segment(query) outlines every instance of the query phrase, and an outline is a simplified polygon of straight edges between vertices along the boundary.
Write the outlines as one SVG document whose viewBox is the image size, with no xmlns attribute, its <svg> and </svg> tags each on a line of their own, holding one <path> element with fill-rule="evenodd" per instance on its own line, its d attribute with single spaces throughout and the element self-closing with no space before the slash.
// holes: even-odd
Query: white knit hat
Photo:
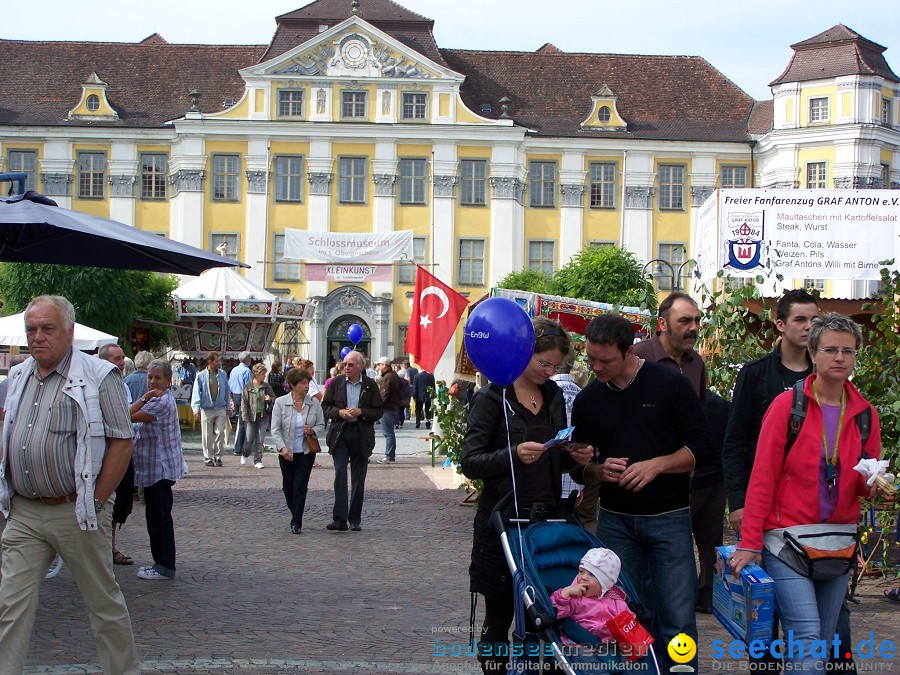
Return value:
<svg viewBox="0 0 900 675">
<path fill-rule="evenodd" d="M 612 550 L 597 547 L 589 550 L 581 559 L 579 567 L 583 568 L 592 574 L 598 581 L 604 594 L 616 584 L 621 568 L 621 563 L 619 558 Z"/>
</svg>

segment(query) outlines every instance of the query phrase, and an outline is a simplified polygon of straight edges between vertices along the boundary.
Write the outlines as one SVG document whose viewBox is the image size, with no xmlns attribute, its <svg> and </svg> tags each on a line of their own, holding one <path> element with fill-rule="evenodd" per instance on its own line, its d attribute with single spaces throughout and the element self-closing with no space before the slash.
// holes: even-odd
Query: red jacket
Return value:
<svg viewBox="0 0 900 675">
<path fill-rule="evenodd" d="M 740 547 L 761 552 L 764 531 L 798 525 L 820 523 L 819 486 L 823 420 L 822 412 L 812 393 L 811 385 L 816 376 L 811 374 L 805 381 L 804 390 L 809 399 L 806 417 L 795 443 L 785 458 L 785 446 L 793 394 L 790 390 L 775 398 L 764 417 L 755 460 L 746 497 Z M 848 397 L 844 421 L 839 440 L 839 458 L 838 505 L 826 522 L 844 524 L 856 523 L 860 513 L 859 497 L 869 496 L 869 489 L 862 475 L 852 469 L 861 458 L 861 437 L 855 417 L 870 404 L 862 397 L 853 384 L 848 381 L 843 385 Z M 879 458 L 881 449 L 880 427 L 877 412 L 872 406 L 870 435 L 865 448 L 870 457 Z"/>
</svg>

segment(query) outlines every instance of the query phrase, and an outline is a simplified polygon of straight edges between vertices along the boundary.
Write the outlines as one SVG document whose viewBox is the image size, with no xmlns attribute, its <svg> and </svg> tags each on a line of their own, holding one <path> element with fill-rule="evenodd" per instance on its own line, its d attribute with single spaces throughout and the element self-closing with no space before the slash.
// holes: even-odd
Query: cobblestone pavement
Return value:
<svg viewBox="0 0 900 675">
<path fill-rule="evenodd" d="M 324 452 L 312 474 L 302 536 L 291 535 L 275 456 L 266 454 L 264 470 L 239 465 L 237 457 L 227 453 L 223 469 L 203 467 L 198 433 L 185 433 L 185 448 L 190 474 L 176 484 L 174 513 L 178 551 L 178 578 L 173 581 L 147 581 L 136 578 L 137 567 L 152 562 L 140 503 L 118 536 L 118 548 L 135 559 L 135 565 L 114 567 L 128 604 L 145 673 L 478 673 L 474 659 L 464 654 L 468 630 L 469 602 L 467 574 L 473 507 L 461 504 L 463 494 L 453 489 L 439 489 L 426 473 L 431 465 L 425 433 L 408 424 L 398 434 L 398 461 L 391 465 L 376 464 L 384 443 L 379 439 L 369 471 L 361 532 L 330 533 L 324 528 L 331 519 L 333 473 L 330 458 Z M 44 582 L 26 673 L 99 673 L 95 648 L 81 598 L 65 566 L 56 578 Z M 861 586 L 861 604 L 853 608 L 854 641 L 867 639 L 900 641 L 900 606 L 880 596 L 888 582 L 866 579 Z M 714 618 L 700 615 L 700 672 L 738 670 L 739 662 L 712 662 L 710 645 L 714 639 L 730 640 Z M 899 657 L 871 659 L 861 666 L 888 670 Z"/>
</svg>

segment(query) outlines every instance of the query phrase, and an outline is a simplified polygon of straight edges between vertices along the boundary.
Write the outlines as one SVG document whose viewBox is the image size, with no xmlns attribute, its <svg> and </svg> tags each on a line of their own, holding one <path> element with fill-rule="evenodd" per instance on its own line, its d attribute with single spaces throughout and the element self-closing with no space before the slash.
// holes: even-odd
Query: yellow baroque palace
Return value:
<svg viewBox="0 0 900 675">
<path fill-rule="evenodd" d="M 303 265 L 284 261 L 285 228 L 327 232 L 413 232 L 415 261 L 427 265 L 441 279 L 474 300 L 505 274 L 528 266 L 553 272 L 584 247 L 614 243 L 626 247 L 643 260 L 664 259 L 676 269 L 692 254 L 691 232 L 700 205 L 716 187 L 900 188 L 900 82 L 882 55 L 886 49 L 841 24 L 791 46 L 795 55 L 771 84 L 772 100 L 756 101 L 700 57 L 565 53 L 548 43 L 533 53 L 443 49 L 435 43 L 432 21 L 388 0 L 318 0 L 276 19 L 277 28 L 270 45 L 172 45 L 156 33 L 138 44 L 1 40 L 0 125 L 3 171 L 28 171 L 30 186 L 70 208 L 106 217 L 210 250 L 227 246 L 227 254 L 251 265 L 245 276 L 278 295 L 318 299 L 316 314 L 305 329 L 306 353 L 322 371 L 329 364 L 352 322 L 363 325 L 370 356 L 402 356 L 414 280 L 412 265 L 395 265 L 388 280 L 353 283 L 307 279 Z M 658 278 L 661 293 L 672 288 L 671 277 Z"/>
</svg>

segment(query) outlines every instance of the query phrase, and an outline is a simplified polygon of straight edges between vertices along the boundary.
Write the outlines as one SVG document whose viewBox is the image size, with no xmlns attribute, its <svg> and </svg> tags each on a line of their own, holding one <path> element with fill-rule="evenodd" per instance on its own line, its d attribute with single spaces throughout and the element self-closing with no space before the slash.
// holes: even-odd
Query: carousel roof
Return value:
<svg viewBox="0 0 900 675">
<path fill-rule="evenodd" d="M 240 274 L 229 268 L 213 268 L 204 272 L 199 276 L 178 287 L 171 295 L 180 298 L 190 298 L 223 299 L 227 297 L 234 300 L 248 300 L 271 301 L 276 300 L 276 296 L 246 279 Z"/>
</svg>

